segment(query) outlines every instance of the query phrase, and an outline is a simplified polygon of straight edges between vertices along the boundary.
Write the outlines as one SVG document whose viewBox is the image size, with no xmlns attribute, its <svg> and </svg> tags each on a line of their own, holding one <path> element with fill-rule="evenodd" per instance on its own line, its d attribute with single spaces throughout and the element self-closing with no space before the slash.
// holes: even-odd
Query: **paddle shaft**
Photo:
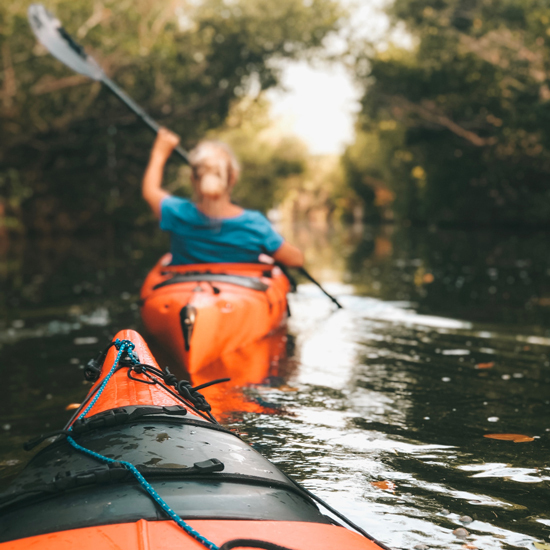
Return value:
<svg viewBox="0 0 550 550">
<path fill-rule="evenodd" d="M 157 135 L 161 126 L 152 118 L 133 100 L 107 76 L 95 59 L 87 54 L 82 46 L 65 30 L 57 19 L 40 4 L 31 4 L 28 10 L 28 16 L 31 27 L 37 38 L 53 56 L 73 70 L 94 80 L 102 82 L 105 87 L 132 111 Z M 182 148 L 178 146 L 175 151 L 183 161 L 189 164 L 189 157 L 187 152 Z"/>
<path fill-rule="evenodd" d="M 327 292 L 319 282 L 310 275 L 308 271 L 304 268 L 300 266 L 299 271 L 303 275 L 319 288 L 334 304 L 336 304 L 339 309 L 343 309 L 343 306 L 339 303 L 337 299 Z"/>
<path fill-rule="evenodd" d="M 101 80 L 101 81 L 108 90 L 121 101 L 131 110 L 156 134 L 157 134 L 161 126 L 151 117 L 132 99 L 119 87 L 110 79 L 105 74 Z M 190 164 L 188 153 L 182 147 L 178 145 L 174 150 L 185 163 Z"/>
</svg>

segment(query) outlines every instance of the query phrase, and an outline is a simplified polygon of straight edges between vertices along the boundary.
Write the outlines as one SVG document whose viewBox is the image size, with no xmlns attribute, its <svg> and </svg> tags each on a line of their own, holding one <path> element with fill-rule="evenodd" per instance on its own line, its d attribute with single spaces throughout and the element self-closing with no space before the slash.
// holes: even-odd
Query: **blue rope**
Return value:
<svg viewBox="0 0 550 550">
<path fill-rule="evenodd" d="M 76 420 L 82 419 L 90 411 L 97 401 L 115 371 L 117 366 L 124 351 L 128 350 L 131 358 L 135 361 L 135 354 L 133 353 L 134 345 L 131 341 L 125 340 L 121 341 L 117 338 L 114 344 L 119 351 L 109 372 L 103 381 L 99 389 L 94 397 L 83 412 L 78 417 Z M 72 426 L 67 430 L 72 432 Z"/>
<path fill-rule="evenodd" d="M 122 460 L 115 460 L 95 452 L 80 445 L 70 436 L 67 436 L 67 440 L 71 446 L 77 450 L 105 463 L 113 464 L 117 463 L 122 465 L 133 474 L 137 481 L 143 488 L 169 517 L 188 534 L 208 549 L 213 550 L 219 550 L 218 546 L 204 537 L 183 520 L 162 498 L 153 487 L 142 475 L 132 463 Z M 78 420 L 82 419 L 91 409 L 97 401 L 115 371 L 125 350 L 134 364 L 139 363 L 138 359 L 133 351 L 135 346 L 130 340 L 115 340 L 115 346 L 119 351 L 112 366 L 93 399 L 83 412 L 78 416 Z M 68 430 L 69 432 L 73 429 L 71 425 Z"/>
</svg>

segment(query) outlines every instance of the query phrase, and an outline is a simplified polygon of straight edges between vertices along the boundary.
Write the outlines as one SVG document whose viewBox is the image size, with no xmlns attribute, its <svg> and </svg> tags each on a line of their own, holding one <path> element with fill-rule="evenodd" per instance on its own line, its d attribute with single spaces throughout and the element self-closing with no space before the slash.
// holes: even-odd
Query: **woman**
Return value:
<svg viewBox="0 0 550 550">
<path fill-rule="evenodd" d="M 142 191 L 144 198 L 160 221 L 160 228 L 170 233 L 171 239 L 172 265 L 219 262 L 258 263 L 260 254 L 267 254 L 277 262 L 293 267 L 302 267 L 304 259 L 301 251 L 288 243 L 274 230 L 268 220 L 259 212 L 243 209 L 231 202 L 230 194 L 239 177 L 239 166 L 231 150 L 223 143 L 212 141 L 202 141 L 189 154 L 192 171 L 191 179 L 196 197 L 196 203 L 183 198 L 173 196 L 161 188 L 165 163 L 180 140 L 178 135 L 162 127 L 157 136 L 143 180 Z"/>
</svg>

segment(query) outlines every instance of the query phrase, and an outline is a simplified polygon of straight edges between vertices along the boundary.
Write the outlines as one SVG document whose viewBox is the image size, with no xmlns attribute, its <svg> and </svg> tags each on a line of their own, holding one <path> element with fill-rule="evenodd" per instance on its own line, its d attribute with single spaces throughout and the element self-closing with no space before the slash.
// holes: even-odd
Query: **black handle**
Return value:
<svg viewBox="0 0 550 550">
<path fill-rule="evenodd" d="M 146 113 L 143 109 L 109 78 L 105 76 L 101 81 L 107 88 L 111 92 L 131 110 L 156 134 L 157 134 L 161 127 L 157 122 Z M 190 164 L 188 153 L 179 145 L 173 150 L 185 163 Z"/>
</svg>

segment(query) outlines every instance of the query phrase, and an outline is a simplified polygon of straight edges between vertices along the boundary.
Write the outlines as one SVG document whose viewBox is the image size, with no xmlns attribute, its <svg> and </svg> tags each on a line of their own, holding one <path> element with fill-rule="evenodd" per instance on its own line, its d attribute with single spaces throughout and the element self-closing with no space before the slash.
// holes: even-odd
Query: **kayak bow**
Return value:
<svg viewBox="0 0 550 550">
<path fill-rule="evenodd" d="M 20 550 L 32 547 L 38 550 L 94 550 L 98 548 L 163 550 L 251 548 L 309 550 L 379 550 L 381 545 L 333 522 L 321 512 L 309 495 L 236 435 L 208 417 L 209 405 L 187 382 L 179 382 L 167 371 L 161 371 L 143 340 L 136 332 L 127 330 L 119 333 L 107 353 L 97 379 L 84 403 L 57 439 L 38 452 L 6 492 L 0 495 L 0 549 Z M 88 374 L 95 377 L 93 364 Z"/>
</svg>

